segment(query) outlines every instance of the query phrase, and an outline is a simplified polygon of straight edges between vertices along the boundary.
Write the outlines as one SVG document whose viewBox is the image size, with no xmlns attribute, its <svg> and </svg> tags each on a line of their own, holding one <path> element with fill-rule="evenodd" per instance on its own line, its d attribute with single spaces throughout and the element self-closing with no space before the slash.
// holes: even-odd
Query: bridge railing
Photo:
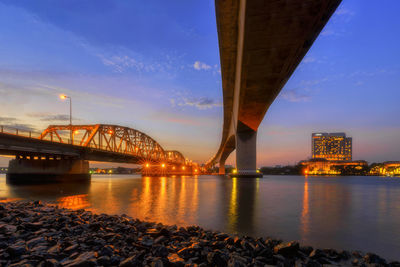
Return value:
<svg viewBox="0 0 400 267">
<path fill-rule="evenodd" d="M 2 133 L 25 137 L 37 139 L 42 139 L 42 132 L 35 131 L 33 130 L 29 130 L 22 128 L 18 127 L 14 127 L 6 125 L 0 125 L 0 133 Z M 55 138 L 51 140 L 48 138 L 44 138 L 43 140 L 59 143 L 63 143 L 70 144 L 72 143 L 70 138 L 69 138 L 65 135 L 61 135 L 63 141 L 58 140 L 60 139 Z M 99 146 L 91 143 L 86 146 L 95 149 L 103 150 L 107 150 L 107 146 L 103 145 Z M 74 145 L 80 145 L 80 140 L 74 140 L 73 146 Z"/>
<path fill-rule="evenodd" d="M 31 138 L 37 139 L 41 139 L 42 132 L 39 132 L 34 130 L 30 130 L 19 127 L 14 127 L 6 125 L 0 125 L 0 133 L 10 134 L 13 135 Z M 55 139 L 51 140 L 45 139 L 44 140 L 50 141 L 58 143 L 64 143 L 71 144 L 71 140 L 68 138 L 64 138 L 65 142 Z"/>
<path fill-rule="evenodd" d="M 9 134 L 26 137 L 35 138 L 39 138 L 41 134 L 40 132 L 36 132 L 36 131 L 26 129 L 19 127 L 13 127 L 6 125 L 0 125 L 0 133 L 4 133 Z"/>
</svg>

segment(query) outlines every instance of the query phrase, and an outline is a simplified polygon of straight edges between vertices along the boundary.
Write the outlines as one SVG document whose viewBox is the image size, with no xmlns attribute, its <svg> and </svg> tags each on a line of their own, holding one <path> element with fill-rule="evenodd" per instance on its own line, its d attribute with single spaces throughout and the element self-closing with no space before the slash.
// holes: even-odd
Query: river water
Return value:
<svg viewBox="0 0 400 267">
<path fill-rule="evenodd" d="M 18 186 L 6 185 L 5 175 L 0 174 L 0 201 L 24 199 L 56 202 L 61 206 L 75 209 L 84 208 L 97 213 L 124 214 L 140 219 L 184 226 L 191 225 L 199 225 L 205 228 L 246 235 L 280 238 L 286 241 L 297 240 L 304 244 L 325 248 L 356 250 L 375 253 L 392 260 L 400 260 L 400 178 L 366 177 L 313 177 L 291 176 L 266 176 L 260 179 L 233 179 L 215 176 L 175 177 L 141 177 L 137 175 L 93 175 L 90 184 L 61 184 Z"/>
</svg>

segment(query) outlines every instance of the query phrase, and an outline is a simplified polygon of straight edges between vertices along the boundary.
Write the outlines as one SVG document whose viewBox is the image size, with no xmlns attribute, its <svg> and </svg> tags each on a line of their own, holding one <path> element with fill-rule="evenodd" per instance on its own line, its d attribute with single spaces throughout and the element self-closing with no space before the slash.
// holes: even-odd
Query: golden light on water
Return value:
<svg viewBox="0 0 400 267">
<path fill-rule="evenodd" d="M 237 208 L 238 202 L 237 204 L 238 198 L 238 188 L 237 181 L 238 183 L 238 178 L 233 177 L 232 180 L 232 185 L 231 196 L 230 201 L 228 218 L 229 222 L 230 231 L 232 231 L 236 228 L 238 216 L 238 206 Z"/>
<path fill-rule="evenodd" d="M 88 194 L 81 194 L 79 195 L 75 195 L 63 197 L 59 198 L 57 201 L 58 206 L 63 207 L 61 208 L 76 209 L 82 209 L 86 208 L 90 206 L 90 204 L 88 200 Z"/>
</svg>

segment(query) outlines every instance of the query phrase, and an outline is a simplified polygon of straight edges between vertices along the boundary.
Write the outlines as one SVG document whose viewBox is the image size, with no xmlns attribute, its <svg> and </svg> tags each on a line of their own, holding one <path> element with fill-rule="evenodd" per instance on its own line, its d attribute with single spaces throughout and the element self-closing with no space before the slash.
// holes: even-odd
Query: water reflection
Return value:
<svg viewBox="0 0 400 267">
<path fill-rule="evenodd" d="M 226 181 L 227 184 L 231 184 L 230 199 L 229 204 L 229 208 L 228 212 L 223 212 L 226 213 L 228 218 L 228 227 L 229 231 L 235 233 L 242 233 L 249 234 L 257 231 L 256 216 L 257 205 L 258 199 L 259 179 L 245 179 L 233 178 L 230 180 Z"/>
<path fill-rule="evenodd" d="M 2 185 L 0 191 L 6 193 L 8 197 L 23 199 L 33 200 L 52 201 L 56 200 L 61 197 L 64 197 L 76 195 L 84 195 L 87 197 L 91 186 L 90 183 L 68 183 L 64 184 L 49 184 L 41 185 L 37 184 L 33 185 Z M 5 186 L 8 190 L 1 190 Z"/>
<path fill-rule="evenodd" d="M 59 207 L 71 209 L 82 209 L 90 207 L 90 204 L 88 200 L 88 194 L 83 194 L 79 195 L 75 195 L 63 197 L 57 199 L 57 204 Z"/>
<path fill-rule="evenodd" d="M 19 186 L 5 184 L 5 177 L 0 175 L 0 201 L 22 199 L 50 201 L 63 207 L 76 209 L 85 208 L 97 213 L 126 214 L 139 219 L 179 225 L 199 225 L 205 228 L 231 232 L 242 235 L 271 236 L 288 240 L 297 240 L 313 246 L 363 250 L 375 252 L 389 258 L 400 260 L 397 252 L 400 250 L 400 232 L 396 230 L 400 222 L 400 179 L 383 179 L 375 177 L 322 177 L 268 176 L 261 179 L 233 179 L 215 176 L 173 177 L 148 177 L 116 175 L 93 176 L 91 184 L 63 184 Z"/>
<path fill-rule="evenodd" d="M 309 207 L 309 196 L 308 181 L 308 177 L 306 176 L 304 180 L 303 195 L 303 199 L 301 217 L 301 222 L 300 226 L 302 234 L 302 238 L 306 240 L 309 233 Z"/>
<path fill-rule="evenodd" d="M 304 178 L 303 193 L 303 201 L 300 224 L 300 239 L 307 243 L 313 243 L 316 237 L 327 240 L 335 240 L 337 235 L 343 235 L 345 238 L 340 242 L 345 242 L 345 244 L 350 244 L 352 239 L 352 231 L 349 232 L 348 218 L 352 217 L 352 208 L 351 185 L 343 185 L 332 182 L 329 177 L 324 178 L 327 180 L 320 180 L 320 178 L 310 177 Z M 312 186 L 309 185 L 312 181 Z"/>
</svg>

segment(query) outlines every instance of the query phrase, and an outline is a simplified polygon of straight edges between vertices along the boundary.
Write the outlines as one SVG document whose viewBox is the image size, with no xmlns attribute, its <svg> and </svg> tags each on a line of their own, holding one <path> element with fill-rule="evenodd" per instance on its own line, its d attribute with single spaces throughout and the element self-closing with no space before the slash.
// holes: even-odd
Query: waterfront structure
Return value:
<svg viewBox="0 0 400 267">
<path fill-rule="evenodd" d="M 336 161 L 324 159 L 312 159 L 310 160 L 302 161 L 298 164 L 302 167 L 302 174 L 307 175 L 364 175 L 368 174 L 368 163 L 362 160 L 356 161 Z"/>
<path fill-rule="evenodd" d="M 352 161 L 352 137 L 346 137 L 346 133 L 312 133 L 311 141 L 312 145 L 312 159 L 323 159 L 337 161 Z"/>
<path fill-rule="evenodd" d="M 219 174 L 225 174 L 225 162 L 229 155 L 236 149 L 236 177 L 244 176 L 256 177 L 261 175 L 256 171 L 256 141 L 258 128 L 268 109 L 311 46 L 342 0 L 294 1 L 279 0 L 271 1 L 221 0 L 215 0 L 221 66 L 224 116 L 221 142 L 216 154 L 205 165 L 209 167 L 219 163 Z"/>
<path fill-rule="evenodd" d="M 370 171 L 370 175 L 385 176 L 400 176 L 400 161 L 389 161 L 385 162 L 376 164 L 372 164 L 371 167 Z"/>
<path fill-rule="evenodd" d="M 196 164 L 186 158 L 178 151 L 166 150 L 157 142 L 146 134 L 131 128 L 113 125 L 94 124 L 96 125 L 51 125 L 39 135 L 35 136 L 30 132 L 25 134 L 15 129 L 12 133 L 0 125 L 0 155 L 16 155 L 15 159 L 10 161 L 7 173 L 7 179 L 11 182 L 23 182 L 59 181 L 70 180 L 82 181 L 90 179 L 89 168 L 89 161 L 129 163 L 142 165 L 142 175 L 186 175 L 197 174 L 201 171 Z M 69 139 L 70 135 L 65 133 L 70 133 L 71 128 L 75 139 Z"/>
</svg>

